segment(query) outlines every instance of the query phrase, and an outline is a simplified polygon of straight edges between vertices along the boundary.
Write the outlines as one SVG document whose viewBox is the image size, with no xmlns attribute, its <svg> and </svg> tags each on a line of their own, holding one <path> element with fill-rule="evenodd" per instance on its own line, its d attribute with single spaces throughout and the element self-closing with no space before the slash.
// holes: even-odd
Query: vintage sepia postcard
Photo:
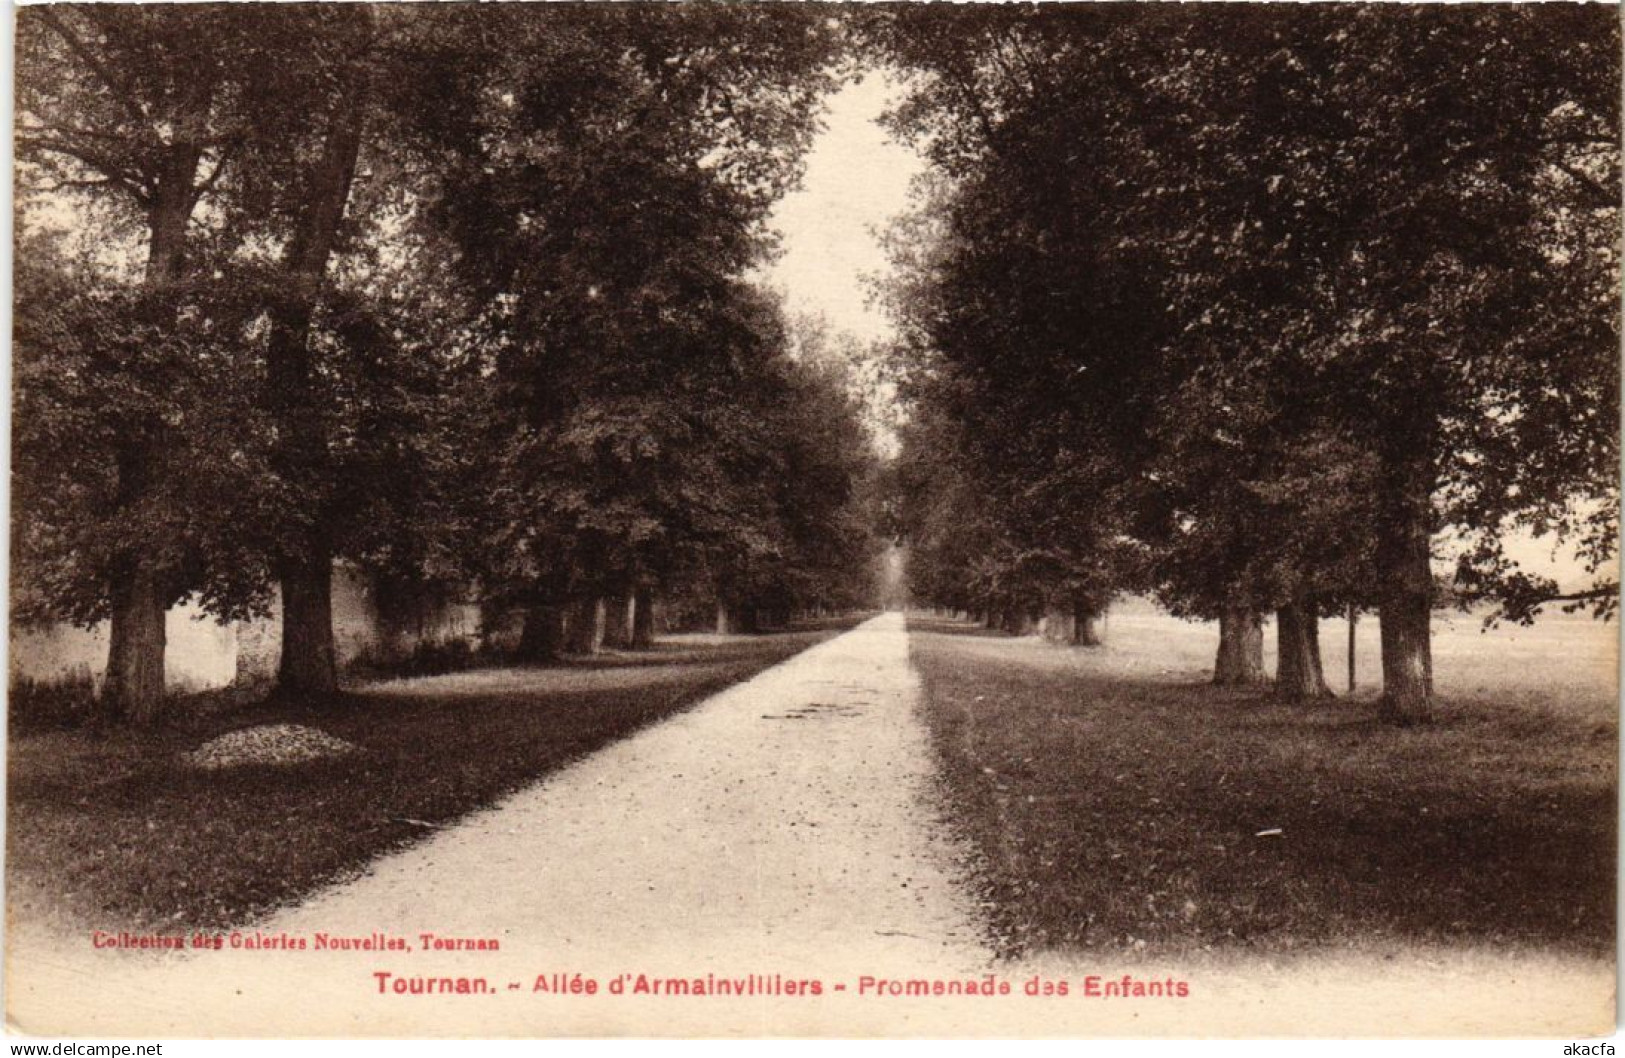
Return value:
<svg viewBox="0 0 1625 1058">
<path fill-rule="evenodd" d="M 1600 4 L 690 3 L 35 3 L 15 10 L 4 1000 L 9 1032 L 32 1037 L 1281 1037 L 1596 1038 L 1616 1027 L 1621 51 L 1619 8 Z"/>
</svg>

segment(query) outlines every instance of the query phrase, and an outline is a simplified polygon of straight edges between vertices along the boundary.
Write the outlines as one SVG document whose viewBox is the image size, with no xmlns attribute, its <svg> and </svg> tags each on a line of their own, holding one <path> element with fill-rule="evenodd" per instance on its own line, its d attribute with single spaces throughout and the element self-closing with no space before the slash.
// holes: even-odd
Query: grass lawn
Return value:
<svg viewBox="0 0 1625 1058">
<path fill-rule="evenodd" d="M 204 718 L 150 733 L 53 732 L 12 738 L 8 749 L 7 908 L 22 923 L 44 919 L 75 929 L 220 928 L 238 925 L 356 871 L 378 855 L 412 842 L 656 720 L 664 718 L 836 634 L 845 624 L 757 637 L 684 636 L 663 640 L 652 652 L 602 656 L 565 667 L 487 670 L 373 684 L 331 700 L 292 705 L 267 703 L 227 717 Z M 207 772 L 187 765 L 182 755 L 222 732 L 266 722 L 313 726 L 361 747 L 347 757 L 276 766 L 254 765 Z"/>
<path fill-rule="evenodd" d="M 911 658 L 924 679 L 926 720 L 942 763 L 948 810 L 977 853 L 981 894 L 1005 953 L 1142 951 L 1148 958 L 1246 950 L 1277 953 L 1327 947 L 1378 949 L 1393 942 L 1476 943 L 1610 955 L 1614 942 L 1617 722 L 1609 628 L 1504 630 L 1483 636 L 1471 618 L 1440 622 L 1436 655 L 1441 716 L 1426 728 L 1397 729 L 1376 721 L 1374 673 L 1362 666 L 1363 695 L 1305 707 L 1278 704 L 1263 691 L 1222 691 L 1206 684 L 1217 633 L 1131 604 L 1114 617 L 1104 649 L 1067 648 L 988 634 L 965 624 L 910 617 Z M 1343 652 L 1328 649 L 1328 677 L 1341 690 Z M 1347 626 L 1325 622 L 1329 649 Z"/>
</svg>

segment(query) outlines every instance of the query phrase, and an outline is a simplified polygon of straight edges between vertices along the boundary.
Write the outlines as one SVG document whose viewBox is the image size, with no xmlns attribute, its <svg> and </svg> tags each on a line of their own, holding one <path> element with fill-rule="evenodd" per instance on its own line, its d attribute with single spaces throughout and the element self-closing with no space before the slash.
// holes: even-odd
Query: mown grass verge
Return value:
<svg viewBox="0 0 1625 1058">
<path fill-rule="evenodd" d="M 1445 699 L 1437 724 L 1404 730 L 1380 724 L 1369 700 L 1287 706 L 1262 691 L 1226 692 L 1188 679 L 1115 669 L 1110 653 L 958 634 L 967 626 L 911 619 L 911 658 L 924 680 L 926 719 L 941 762 L 948 808 L 977 854 L 980 888 L 1004 953 L 1136 951 L 1149 957 L 1243 950 L 1279 953 L 1323 946 L 1369 948 L 1395 943 L 1523 945 L 1606 956 L 1614 945 L 1616 723 L 1486 701 Z"/>
<path fill-rule="evenodd" d="M 7 910 L 21 921 L 49 919 L 64 927 L 92 929 L 216 929 L 239 925 L 352 873 L 378 855 L 416 840 L 656 720 L 662 719 L 838 633 L 828 622 L 818 629 L 722 640 L 688 636 L 647 653 L 606 656 L 558 668 L 481 672 L 379 684 L 329 700 L 262 703 L 228 716 L 202 716 L 149 733 L 58 731 L 13 738 L 8 751 Z M 188 765 L 184 754 L 217 734 L 269 722 L 312 726 L 360 747 L 347 757 L 206 771 Z"/>
</svg>

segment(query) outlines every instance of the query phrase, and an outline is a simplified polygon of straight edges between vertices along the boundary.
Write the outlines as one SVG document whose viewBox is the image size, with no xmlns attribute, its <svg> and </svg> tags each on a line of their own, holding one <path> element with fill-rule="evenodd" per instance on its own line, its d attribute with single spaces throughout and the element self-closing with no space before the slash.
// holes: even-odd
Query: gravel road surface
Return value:
<svg viewBox="0 0 1625 1058">
<path fill-rule="evenodd" d="M 370 1030 L 387 1034 L 723 1033 L 762 1034 L 898 1028 L 896 1004 L 878 1000 L 856 1018 L 843 999 L 864 977 L 967 976 L 990 964 L 957 876 L 964 859 L 935 813 L 930 751 L 915 708 L 918 693 L 900 614 L 885 614 L 599 753 L 406 851 L 379 860 L 366 875 L 242 932 L 244 937 L 304 939 L 307 950 L 222 950 L 165 955 L 95 951 L 86 936 L 14 958 L 9 1010 L 19 1028 L 173 1035 L 282 1033 L 320 1035 Z M 725 981 L 745 996 L 609 995 L 620 974 L 629 993 L 643 976 L 652 987 Z M 395 994 L 395 986 L 462 978 L 483 978 L 497 995 Z M 412 951 L 311 951 L 319 936 L 401 938 Z M 535 991 L 558 974 L 597 981 L 595 997 Z M 495 940 L 499 951 L 431 950 L 426 932 L 449 942 Z"/>
</svg>

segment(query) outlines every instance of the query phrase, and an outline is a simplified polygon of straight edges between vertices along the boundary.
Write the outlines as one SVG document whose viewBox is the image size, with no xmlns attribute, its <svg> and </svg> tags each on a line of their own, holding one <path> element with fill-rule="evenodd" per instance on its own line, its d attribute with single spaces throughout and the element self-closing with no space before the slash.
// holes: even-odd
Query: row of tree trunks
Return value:
<svg viewBox="0 0 1625 1058">
<path fill-rule="evenodd" d="M 593 654 L 602 649 L 647 649 L 654 644 L 654 595 L 651 589 L 639 588 L 623 595 L 581 597 L 570 603 L 544 602 L 532 604 L 525 610 L 517 655 L 520 660 L 539 663 L 555 660 L 564 654 Z"/>
<path fill-rule="evenodd" d="M 1431 575 L 1424 534 L 1406 559 L 1411 582 L 1391 590 L 1383 599 L 1380 627 L 1384 689 L 1379 705 L 1384 718 L 1397 723 L 1424 723 L 1430 716 L 1433 690 L 1430 641 Z M 1302 598 L 1278 610 L 1276 694 L 1285 700 L 1304 701 L 1333 697 L 1325 678 L 1319 640 L 1319 617 L 1312 599 Z M 1214 682 L 1230 687 L 1263 682 L 1262 635 L 1258 615 L 1237 610 L 1221 617 L 1221 637 Z M 1353 687 L 1353 621 L 1350 617 L 1350 691 Z"/>
<path fill-rule="evenodd" d="M 1431 559 L 1433 472 L 1425 453 L 1432 449 L 1426 440 L 1427 419 L 1421 415 L 1416 435 L 1407 435 L 1408 443 L 1395 443 L 1384 459 L 1383 520 L 1380 528 L 1377 559 L 1381 588 L 1378 607 L 1383 687 L 1379 708 L 1385 720 L 1402 724 L 1421 723 L 1431 718 L 1433 691 L 1431 647 L 1432 574 Z M 1318 609 L 1312 597 L 1300 596 L 1278 610 L 1277 694 L 1287 700 L 1309 700 L 1330 697 L 1320 654 Z M 1234 686 L 1264 681 L 1259 616 L 1235 609 L 1221 616 L 1215 684 Z M 1349 689 L 1354 690 L 1354 609 L 1349 612 Z"/>
<path fill-rule="evenodd" d="M 1098 610 L 1081 602 L 1075 602 L 1073 606 L 1072 621 L 1072 641 L 1073 645 L 1092 646 L 1102 645 L 1103 637 L 1102 623 L 1103 614 Z"/>
<path fill-rule="evenodd" d="M 1277 610 L 1277 653 L 1276 694 L 1288 700 L 1307 700 L 1328 697 L 1332 694 L 1325 681 L 1319 643 L 1319 619 L 1312 600 L 1302 598 Z M 1214 684 L 1235 687 L 1257 685 L 1267 682 L 1263 659 L 1262 614 L 1238 606 L 1226 611 L 1220 616 L 1220 641 L 1215 664 Z"/>
<path fill-rule="evenodd" d="M 717 603 L 715 629 L 717 634 L 756 634 L 761 628 L 761 615 L 756 607 L 745 605 L 738 607 L 720 599 Z"/>
<path fill-rule="evenodd" d="M 1033 634 L 1038 630 L 1039 616 L 1022 607 L 1010 607 L 1008 608 L 993 608 L 986 611 L 983 623 L 986 628 L 1005 632 L 1018 637 Z"/>
<path fill-rule="evenodd" d="M 1053 642 L 1071 645 L 1096 646 L 1101 644 L 1101 613 L 1079 601 L 1068 606 L 1053 603 L 1046 610 L 1043 626 L 1044 637 Z"/>
</svg>

